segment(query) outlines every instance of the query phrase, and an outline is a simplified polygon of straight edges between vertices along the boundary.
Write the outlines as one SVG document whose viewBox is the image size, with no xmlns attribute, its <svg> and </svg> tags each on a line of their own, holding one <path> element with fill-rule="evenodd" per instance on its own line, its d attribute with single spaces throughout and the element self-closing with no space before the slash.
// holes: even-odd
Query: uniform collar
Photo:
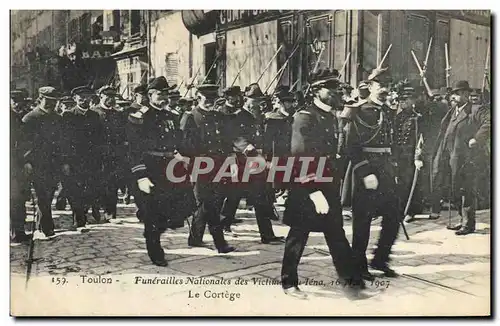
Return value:
<svg viewBox="0 0 500 326">
<path fill-rule="evenodd" d="M 81 115 L 85 115 L 88 111 L 90 109 L 84 109 L 78 105 L 76 105 L 75 108 L 76 112 Z"/>
<path fill-rule="evenodd" d="M 326 112 L 331 112 L 332 108 L 332 107 L 326 104 L 325 104 L 318 99 L 319 98 L 314 98 L 313 101 L 314 105 L 315 105 L 322 110 Z"/>
<path fill-rule="evenodd" d="M 161 108 L 157 106 L 152 103 L 150 103 L 150 106 L 156 110 L 159 111 L 163 111 L 163 108 Z"/>
<path fill-rule="evenodd" d="M 385 104 L 379 100 L 375 97 L 371 95 L 370 94 L 369 100 L 370 98 L 370 101 L 376 104 L 381 106 Z"/>
</svg>

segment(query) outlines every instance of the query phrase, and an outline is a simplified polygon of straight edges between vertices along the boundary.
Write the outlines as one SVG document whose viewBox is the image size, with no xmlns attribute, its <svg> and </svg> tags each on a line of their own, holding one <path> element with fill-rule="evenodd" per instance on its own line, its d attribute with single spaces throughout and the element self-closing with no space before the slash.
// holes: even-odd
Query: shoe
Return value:
<svg viewBox="0 0 500 326">
<path fill-rule="evenodd" d="M 475 229 L 470 227 L 464 226 L 461 229 L 455 232 L 456 235 L 465 235 L 469 234 L 474 233 Z"/>
<path fill-rule="evenodd" d="M 408 223 L 414 221 L 415 219 L 415 217 L 411 215 L 406 215 L 404 221 L 404 222 Z"/>
<path fill-rule="evenodd" d="M 157 266 L 164 267 L 168 266 L 168 262 L 167 261 L 164 257 L 162 258 L 151 259 L 152 263 Z"/>
<path fill-rule="evenodd" d="M 460 223 L 458 223 L 454 225 L 448 225 L 447 228 L 448 230 L 452 230 L 456 231 L 461 229 L 462 228 L 462 224 Z"/>
<path fill-rule="evenodd" d="M 440 214 L 438 213 L 431 213 L 429 216 L 429 220 L 437 220 L 440 216 Z"/>
<path fill-rule="evenodd" d="M 30 238 L 26 233 L 22 232 L 23 233 L 19 232 L 21 233 L 17 233 L 11 238 L 11 242 L 16 243 L 24 243 L 29 242 Z"/>
<path fill-rule="evenodd" d="M 261 241 L 262 244 L 280 244 L 285 243 L 285 241 L 284 237 L 280 237 L 274 236 L 275 237 L 267 238 L 262 238 Z"/>
<path fill-rule="evenodd" d="M 397 273 L 386 264 L 380 264 L 372 262 L 370 265 L 371 268 L 376 270 L 381 271 L 385 274 L 383 275 L 387 277 L 393 278 L 398 276 Z"/>
<path fill-rule="evenodd" d="M 105 223 L 109 223 L 112 218 L 113 218 L 113 214 L 109 213 L 104 213 L 104 217 L 103 222 Z"/>
<path fill-rule="evenodd" d="M 47 231 L 42 231 L 48 239 L 49 238 L 54 237 L 55 235 L 55 234 L 54 230 L 51 230 Z"/>
<path fill-rule="evenodd" d="M 189 241 L 188 239 L 188 246 L 191 247 L 206 247 L 207 245 L 203 241 L 199 242 Z"/>
<path fill-rule="evenodd" d="M 375 280 L 375 276 L 372 274 L 367 270 L 361 273 L 361 278 L 364 280 L 369 281 L 373 281 Z"/>
<path fill-rule="evenodd" d="M 236 250 L 236 248 L 229 245 L 226 245 L 220 248 L 218 248 L 218 252 L 221 253 L 225 254 L 226 253 L 232 252 Z"/>
<path fill-rule="evenodd" d="M 286 295 L 288 295 L 294 297 L 298 299 L 303 299 L 301 300 L 307 299 L 307 294 L 303 292 L 297 287 L 292 287 L 284 289 L 283 290 Z"/>
</svg>

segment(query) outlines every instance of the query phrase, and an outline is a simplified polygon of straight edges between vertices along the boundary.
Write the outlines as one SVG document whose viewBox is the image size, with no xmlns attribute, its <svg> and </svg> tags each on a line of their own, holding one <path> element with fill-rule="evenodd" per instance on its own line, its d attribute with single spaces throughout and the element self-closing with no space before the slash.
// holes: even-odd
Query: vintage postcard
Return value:
<svg viewBox="0 0 500 326">
<path fill-rule="evenodd" d="M 491 316 L 491 128 L 490 79 L 492 31 L 490 10 L 284 10 L 10 10 L 10 309 L 13 316 Z"/>
</svg>

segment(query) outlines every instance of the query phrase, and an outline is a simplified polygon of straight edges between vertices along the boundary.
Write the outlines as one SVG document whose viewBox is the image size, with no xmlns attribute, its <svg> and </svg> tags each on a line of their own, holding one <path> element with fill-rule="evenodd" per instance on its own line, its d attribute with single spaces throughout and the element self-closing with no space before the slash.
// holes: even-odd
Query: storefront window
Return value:
<svg viewBox="0 0 500 326">
<path fill-rule="evenodd" d="M 425 17 L 414 15 L 408 15 L 407 18 L 409 38 L 409 44 L 410 50 L 413 50 L 422 68 L 425 58 L 429 41 L 429 20 Z M 420 76 L 419 71 L 415 63 L 411 57 L 412 63 L 408 65 L 408 73 L 407 75 L 410 80 L 420 80 Z"/>
<path fill-rule="evenodd" d="M 284 65 L 287 59 L 292 53 L 295 45 L 295 41 L 293 38 L 293 26 L 292 22 L 291 18 L 281 20 L 278 25 L 278 43 L 279 45 L 283 44 L 283 49 L 278 56 L 278 70 Z M 299 55 L 298 50 L 294 54 L 283 73 L 280 82 L 279 80 L 280 85 L 291 85 L 292 74 L 293 68 L 297 66 L 292 63 L 296 62 Z"/>
<path fill-rule="evenodd" d="M 317 70 L 331 67 L 332 51 L 333 44 L 332 43 L 332 28 L 333 15 L 329 14 L 327 15 L 316 16 L 307 19 L 306 24 L 306 36 L 307 70 L 310 73 L 317 65 Z"/>
<path fill-rule="evenodd" d="M 450 43 L 449 40 L 449 22 L 445 20 L 438 20 L 436 23 L 435 41 L 433 45 L 434 51 L 434 67 L 432 76 L 434 77 L 432 82 L 433 88 L 437 88 L 441 87 L 446 86 L 446 66 L 445 45 L 447 42 L 448 46 L 448 56 L 449 54 Z"/>
<path fill-rule="evenodd" d="M 218 34 L 216 38 L 217 53 L 219 54 L 218 63 L 214 69 L 215 69 L 216 73 L 216 80 L 215 82 L 222 87 L 226 86 L 225 78 L 226 66 L 226 38 L 225 34 Z"/>
</svg>

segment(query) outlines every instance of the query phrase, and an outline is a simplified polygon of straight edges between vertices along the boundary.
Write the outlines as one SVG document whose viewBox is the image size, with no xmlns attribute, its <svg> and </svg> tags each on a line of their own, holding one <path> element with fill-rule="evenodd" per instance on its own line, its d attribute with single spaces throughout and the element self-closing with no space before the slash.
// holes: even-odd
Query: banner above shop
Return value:
<svg viewBox="0 0 500 326">
<path fill-rule="evenodd" d="M 293 10 L 219 10 L 219 16 L 217 22 L 217 29 L 224 29 L 233 28 L 241 25 L 245 25 L 254 24 L 277 18 L 284 15 L 289 14 L 293 12 Z"/>
</svg>

